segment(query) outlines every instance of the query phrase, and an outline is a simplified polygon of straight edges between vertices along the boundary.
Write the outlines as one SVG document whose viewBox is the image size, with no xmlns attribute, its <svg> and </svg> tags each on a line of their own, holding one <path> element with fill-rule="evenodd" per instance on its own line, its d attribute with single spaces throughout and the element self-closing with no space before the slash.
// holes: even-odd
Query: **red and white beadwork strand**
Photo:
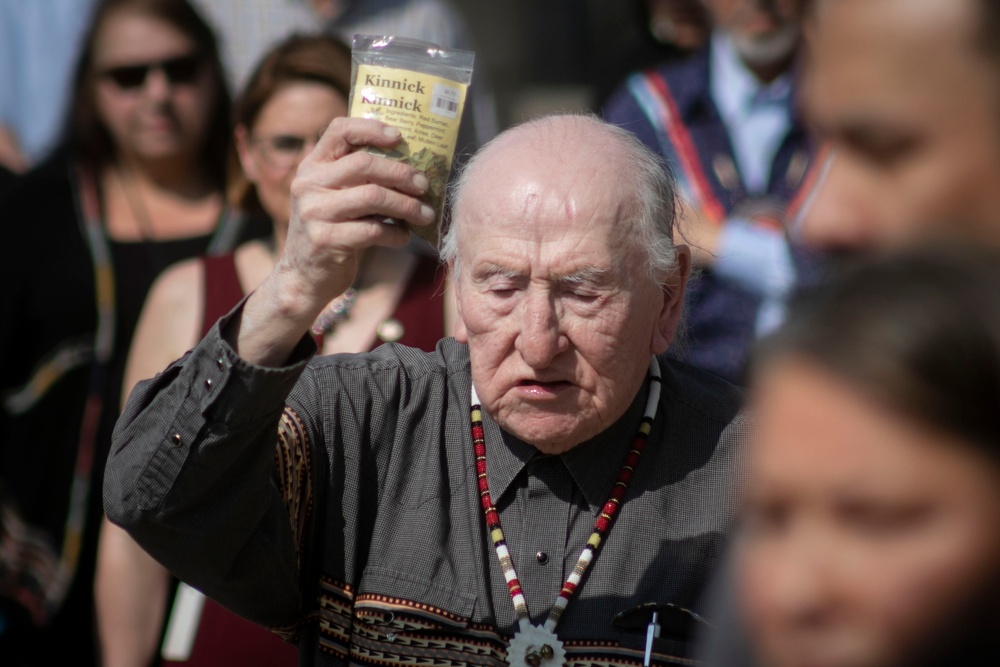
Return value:
<svg viewBox="0 0 1000 667">
<path fill-rule="evenodd" d="M 560 619 L 582 578 L 612 526 L 650 432 L 659 401 L 661 377 L 657 359 L 653 357 L 650 363 L 650 383 L 648 399 L 644 415 L 609 498 L 604 504 L 595 524 L 594 530 L 587 542 L 572 572 L 563 586 L 545 623 L 544 628 L 553 633 Z M 487 525 L 513 602 L 520 629 L 524 631 L 531 625 L 530 616 L 520 583 L 502 531 L 498 512 L 493 504 L 487 480 L 485 444 L 481 405 L 474 386 L 472 390 L 471 427 L 479 491 Z"/>
</svg>

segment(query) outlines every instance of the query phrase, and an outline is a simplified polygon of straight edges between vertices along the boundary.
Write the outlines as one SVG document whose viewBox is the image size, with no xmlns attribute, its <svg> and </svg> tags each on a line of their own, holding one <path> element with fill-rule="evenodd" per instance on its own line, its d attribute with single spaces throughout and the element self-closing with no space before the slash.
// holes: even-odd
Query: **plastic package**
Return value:
<svg viewBox="0 0 1000 667">
<path fill-rule="evenodd" d="M 442 48 L 432 43 L 405 38 L 359 34 L 354 37 L 352 49 L 352 85 L 349 103 L 349 115 L 353 117 L 376 118 L 400 130 L 403 140 L 390 152 L 369 147 L 369 152 L 405 162 L 425 173 L 431 185 L 423 200 L 435 209 L 438 217 L 435 225 L 412 230 L 436 246 L 442 214 L 446 184 L 452 167 L 467 90 L 472 78 L 474 53 L 470 51 Z"/>
</svg>

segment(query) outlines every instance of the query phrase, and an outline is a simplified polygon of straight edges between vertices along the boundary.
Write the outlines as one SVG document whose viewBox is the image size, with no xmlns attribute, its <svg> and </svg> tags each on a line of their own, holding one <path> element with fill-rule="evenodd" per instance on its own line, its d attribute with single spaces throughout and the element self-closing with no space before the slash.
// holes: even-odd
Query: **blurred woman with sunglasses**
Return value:
<svg viewBox="0 0 1000 667">
<path fill-rule="evenodd" d="M 274 226 L 271 239 L 243 244 L 232 254 L 185 262 L 164 273 L 152 290 L 141 317 L 125 377 L 126 390 L 140 380 L 154 375 L 190 349 L 211 327 L 269 274 L 283 248 L 291 213 L 290 186 L 299 162 L 311 149 L 334 117 L 346 115 L 351 76 L 351 50 L 334 38 L 293 36 L 267 54 L 251 77 L 237 107 L 229 191 L 232 204 L 249 215 L 264 214 Z M 312 329 L 319 350 L 324 353 L 368 350 L 387 340 L 431 350 L 450 327 L 454 312 L 446 306 L 442 274 L 433 255 L 386 248 L 367 250 L 357 282 L 346 297 L 334 301 Z M 118 527 L 105 521 L 101 537 L 96 594 L 103 651 L 107 667 L 149 664 L 160 641 L 169 590 L 169 575 Z M 163 664 L 182 663 L 191 667 L 226 664 L 296 665 L 297 651 L 268 631 L 238 618 L 181 584 L 172 609 L 161 653 Z M 180 641 L 185 626 L 192 630 L 187 641 Z"/>
<path fill-rule="evenodd" d="M 758 353 L 753 393 L 761 427 L 752 449 L 752 476 L 735 557 L 735 587 L 741 614 L 761 667 L 926 667 L 1000 665 L 1000 257 L 980 249 L 937 246 L 866 263 L 796 310 L 786 327 Z M 714 635 L 721 644 L 729 642 L 734 629 L 722 627 Z M 743 659 L 722 659 L 708 664 L 747 664 Z"/>
<path fill-rule="evenodd" d="M 2 202 L 5 239 L 0 256 L 0 444 L 0 651 L 4 665 L 63 663 L 70 656 L 75 664 L 95 663 L 92 592 L 104 462 L 117 413 L 127 350 L 149 285 L 168 264 L 206 252 L 229 250 L 242 235 L 240 224 L 224 215 L 224 184 L 230 108 L 212 31 L 185 0 L 104 0 L 97 5 L 76 72 L 64 151 L 16 184 Z"/>
</svg>

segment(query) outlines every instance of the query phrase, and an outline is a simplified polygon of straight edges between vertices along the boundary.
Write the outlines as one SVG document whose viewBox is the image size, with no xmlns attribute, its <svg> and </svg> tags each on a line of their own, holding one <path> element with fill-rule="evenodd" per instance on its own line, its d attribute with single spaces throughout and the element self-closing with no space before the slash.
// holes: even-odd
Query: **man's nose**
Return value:
<svg viewBox="0 0 1000 667">
<path fill-rule="evenodd" d="M 521 329 L 516 339 L 516 347 L 527 364 L 534 368 L 544 368 L 559 354 L 568 348 L 568 341 L 562 329 L 559 308 L 551 293 L 546 290 L 529 288 L 521 305 Z"/>
<path fill-rule="evenodd" d="M 873 227 L 865 200 L 868 195 L 862 184 L 857 183 L 850 164 L 830 150 L 825 156 L 822 163 L 817 166 L 817 172 L 810 191 L 804 194 L 804 203 L 793 225 L 793 232 L 804 244 L 817 249 L 828 251 L 840 251 L 861 249 L 869 245 Z"/>
</svg>

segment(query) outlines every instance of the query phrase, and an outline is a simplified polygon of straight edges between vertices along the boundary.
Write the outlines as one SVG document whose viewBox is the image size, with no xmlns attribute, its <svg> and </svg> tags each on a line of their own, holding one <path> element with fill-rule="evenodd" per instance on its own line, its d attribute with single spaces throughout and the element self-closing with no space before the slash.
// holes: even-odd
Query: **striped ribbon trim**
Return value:
<svg viewBox="0 0 1000 667">
<path fill-rule="evenodd" d="M 791 222 L 789 227 L 797 233 L 817 194 L 822 187 L 833 160 L 834 154 L 827 144 L 823 144 L 819 148 L 799 188 L 787 208 L 786 217 Z"/>
<path fill-rule="evenodd" d="M 90 385 L 80 428 L 77 453 L 58 571 L 47 592 L 47 607 L 51 614 L 61 604 L 74 577 L 80 556 L 89 500 L 98 429 L 103 409 L 103 394 L 106 375 L 113 351 L 116 316 L 115 287 L 112 260 L 101 218 L 97 186 L 94 174 L 79 165 L 76 170 L 76 193 L 93 262 L 98 317 L 94 351 L 95 363 L 91 372 Z"/>
<path fill-rule="evenodd" d="M 63 374 L 86 363 L 90 364 L 89 385 L 77 438 L 77 446 L 61 548 L 57 555 L 48 544 L 40 552 L 32 539 L 33 531 L 14 531 L 0 523 L 0 533 L 12 553 L 20 551 L 36 556 L 23 562 L 2 562 L 0 569 L 14 567 L 14 574 L 8 574 L 14 590 L 4 590 L 27 608 L 35 624 L 44 625 L 58 610 L 64 601 L 75 576 L 81 554 L 91 488 L 92 473 L 97 449 L 96 439 L 102 411 L 106 377 L 114 346 L 116 304 L 112 260 L 101 218 L 97 185 L 93 174 L 81 165 L 74 165 L 70 174 L 76 208 L 81 220 L 81 231 L 87 244 L 93 266 L 97 323 L 93 341 L 76 340 L 43 362 L 28 382 L 17 394 L 5 398 L 4 407 L 16 415 L 32 409 Z M 10 517 L 11 509 L 4 507 L 3 512 Z"/>
<path fill-rule="evenodd" d="M 22 415 L 31 410 L 60 378 L 74 369 L 92 362 L 94 358 L 93 338 L 88 337 L 81 338 L 64 342 L 38 364 L 26 383 L 19 388 L 9 392 L 3 398 L 3 408 L 11 415 Z"/>
<path fill-rule="evenodd" d="M 665 80 L 652 70 L 631 76 L 628 82 L 628 88 L 656 132 L 661 151 L 669 164 L 674 167 L 679 190 L 689 202 L 697 206 L 713 223 L 721 225 L 727 216 L 725 207 L 716 196 L 705 175 L 705 171 L 690 133 L 681 118 L 676 101 Z"/>
<path fill-rule="evenodd" d="M 560 591 L 544 626 L 547 631 L 554 632 L 561 617 L 614 522 L 652 427 L 659 401 L 661 382 L 659 364 L 654 355 L 650 362 L 650 388 L 644 415 L 612 490 L 595 523 L 595 527 L 570 575 Z M 522 631 L 532 624 L 522 588 L 506 543 L 498 512 L 492 501 L 486 474 L 486 453 L 481 404 L 474 386 L 471 391 L 471 429 L 478 486 L 488 529 L 513 603 L 519 626 Z"/>
<path fill-rule="evenodd" d="M 716 195 L 708 180 L 693 139 L 682 119 L 675 99 L 665 79 L 655 71 L 650 70 L 632 76 L 628 82 L 628 89 L 653 128 L 663 155 L 671 166 L 675 167 L 678 189 L 688 202 L 698 206 L 708 219 L 721 225 L 727 217 L 726 209 Z M 796 229 L 822 181 L 831 157 L 828 149 L 824 145 L 811 161 L 807 171 L 785 211 L 785 220 L 790 221 L 789 228 Z"/>
</svg>

